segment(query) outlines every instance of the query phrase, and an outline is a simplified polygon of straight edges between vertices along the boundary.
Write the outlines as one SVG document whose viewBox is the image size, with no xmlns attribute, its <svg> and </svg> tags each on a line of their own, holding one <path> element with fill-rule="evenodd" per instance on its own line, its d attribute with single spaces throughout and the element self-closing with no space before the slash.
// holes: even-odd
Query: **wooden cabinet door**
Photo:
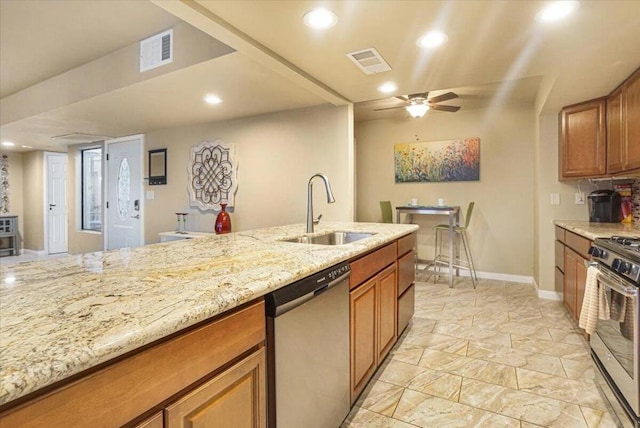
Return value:
<svg viewBox="0 0 640 428">
<path fill-rule="evenodd" d="M 572 106 L 566 107 L 561 111 L 561 139 L 559 147 L 560 178 L 577 178 L 602 176 L 606 174 L 606 125 L 605 120 L 606 98 L 601 98 Z"/>
<path fill-rule="evenodd" d="M 587 268 L 584 263 L 584 258 L 579 257 L 575 268 L 576 274 L 576 320 L 579 320 L 581 310 L 585 292 L 586 279 L 587 273 Z"/>
<path fill-rule="evenodd" d="M 163 414 L 160 410 L 158 413 L 141 423 L 135 426 L 134 428 L 162 428 L 164 427 L 163 418 Z"/>
<path fill-rule="evenodd" d="M 622 87 L 620 87 L 607 98 L 607 107 L 606 111 L 607 121 L 607 173 L 611 174 L 619 172 L 624 169 L 623 149 L 623 98 Z"/>
<path fill-rule="evenodd" d="M 260 349 L 180 399 L 165 409 L 165 420 L 167 428 L 206 428 L 210 427 L 223 428 L 251 428 L 266 427 L 265 386 L 265 354 L 264 347 Z"/>
<path fill-rule="evenodd" d="M 624 122 L 624 154 L 623 156 L 625 160 L 624 169 L 626 171 L 640 168 L 640 68 L 623 84 L 624 100 L 623 98 Z"/>
<path fill-rule="evenodd" d="M 396 341 L 397 337 L 397 272 L 396 263 L 395 263 L 384 270 L 377 276 L 378 300 L 377 310 L 378 314 L 377 349 L 378 361 L 382 361 Z"/>
<path fill-rule="evenodd" d="M 377 297 L 376 277 L 374 277 L 357 288 L 350 292 L 350 338 L 351 402 L 353 403 L 364 387 L 377 367 L 377 351 L 376 347 L 377 315 L 376 307 Z"/>
<path fill-rule="evenodd" d="M 579 259 L 581 259 L 579 255 L 569 248 L 565 248 L 565 262 L 564 283 L 563 298 L 564 304 L 567 309 L 574 318 L 576 317 L 576 309 L 577 289 L 576 291 L 577 274 L 576 267 Z"/>
</svg>

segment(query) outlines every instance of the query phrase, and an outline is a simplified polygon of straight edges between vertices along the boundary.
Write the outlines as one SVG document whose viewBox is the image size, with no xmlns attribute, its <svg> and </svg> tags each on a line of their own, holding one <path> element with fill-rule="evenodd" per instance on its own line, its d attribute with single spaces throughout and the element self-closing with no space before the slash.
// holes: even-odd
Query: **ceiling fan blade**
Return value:
<svg viewBox="0 0 640 428">
<path fill-rule="evenodd" d="M 429 92 L 425 92 L 421 93 L 418 93 L 410 94 L 406 97 L 408 97 L 408 100 L 410 100 L 414 98 L 422 98 L 426 100 L 428 96 Z"/>
<path fill-rule="evenodd" d="M 428 100 L 431 103 L 437 103 L 445 101 L 456 98 L 458 98 L 458 95 L 452 92 L 449 92 L 438 96 L 436 96 Z"/>
<path fill-rule="evenodd" d="M 395 106 L 397 107 L 380 108 L 375 109 L 372 111 L 376 111 L 389 110 L 394 109 L 405 108 L 405 106 Z"/>
<path fill-rule="evenodd" d="M 405 96 L 396 96 L 394 97 L 405 102 L 407 102 L 409 99 Z"/>
<path fill-rule="evenodd" d="M 430 104 L 430 109 L 435 110 L 451 112 L 457 112 L 462 107 L 456 106 L 442 105 L 432 104 L 431 106 Z"/>
</svg>

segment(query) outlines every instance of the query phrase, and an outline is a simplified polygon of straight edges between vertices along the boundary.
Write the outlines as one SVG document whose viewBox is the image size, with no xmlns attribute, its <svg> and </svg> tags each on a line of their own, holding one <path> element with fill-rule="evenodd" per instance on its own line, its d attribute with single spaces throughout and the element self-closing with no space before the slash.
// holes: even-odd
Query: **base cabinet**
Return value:
<svg viewBox="0 0 640 428">
<path fill-rule="evenodd" d="M 352 404 L 362 391 L 378 366 L 396 342 L 397 318 L 397 270 L 395 262 L 374 277 L 350 292 L 350 321 L 351 353 L 351 398 Z"/>
<path fill-rule="evenodd" d="M 254 428 L 266 426 L 265 407 L 265 356 L 264 347 L 169 406 L 165 410 L 165 428 L 199 428 L 214 427 L 223 428 Z"/>
<path fill-rule="evenodd" d="M 148 428 L 181 426 L 262 427 L 266 425 L 264 368 L 265 314 L 264 301 L 259 301 L 233 310 L 224 315 L 131 355 L 23 404 L 0 413 L 0 427 L 43 427 L 52 428 L 73 426 L 92 427 L 138 426 Z M 184 422 L 163 421 L 167 414 Z M 196 413 L 192 411 L 194 403 L 201 403 Z M 235 424 L 248 419 L 257 423 Z M 216 417 L 216 424 L 209 424 L 210 417 Z M 243 413 L 242 419 L 238 420 L 236 413 Z"/>
<path fill-rule="evenodd" d="M 591 244 L 590 240 L 571 232 L 556 227 L 556 236 L 558 240 L 556 242 L 556 283 L 561 282 L 563 294 L 563 303 L 566 309 L 574 320 L 578 323 L 584 297 L 587 269 L 584 262 L 589 259 L 588 250 Z"/>
</svg>

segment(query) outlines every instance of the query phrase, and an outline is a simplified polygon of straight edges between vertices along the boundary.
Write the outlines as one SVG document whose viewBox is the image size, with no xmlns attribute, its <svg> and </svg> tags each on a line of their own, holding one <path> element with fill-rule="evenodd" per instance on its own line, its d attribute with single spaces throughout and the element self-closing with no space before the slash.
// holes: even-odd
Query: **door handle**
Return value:
<svg viewBox="0 0 640 428">
<path fill-rule="evenodd" d="M 139 215 L 131 216 L 131 218 L 138 219 L 140 218 L 140 215 L 138 214 Z"/>
<path fill-rule="evenodd" d="M 50 211 L 53 209 L 51 208 L 56 206 L 56 204 L 49 204 L 49 207 Z"/>
</svg>

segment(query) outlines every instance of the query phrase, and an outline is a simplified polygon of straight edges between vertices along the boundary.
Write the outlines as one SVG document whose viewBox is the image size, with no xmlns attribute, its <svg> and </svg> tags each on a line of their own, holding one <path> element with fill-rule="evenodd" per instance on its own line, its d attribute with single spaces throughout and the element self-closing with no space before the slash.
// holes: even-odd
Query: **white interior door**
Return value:
<svg viewBox="0 0 640 428">
<path fill-rule="evenodd" d="M 142 172 L 142 156 L 144 141 L 143 134 L 110 140 L 105 142 L 107 159 L 106 202 L 106 210 L 105 245 L 106 249 L 114 249 L 141 246 L 144 242 L 142 194 L 143 189 Z"/>
<path fill-rule="evenodd" d="M 67 171 L 67 153 L 46 153 L 46 170 L 47 194 L 45 204 L 45 209 L 47 214 L 46 221 L 47 249 L 49 254 L 64 253 L 68 251 L 67 235 L 68 231 L 67 200 L 66 193 Z"/>
</svg>

